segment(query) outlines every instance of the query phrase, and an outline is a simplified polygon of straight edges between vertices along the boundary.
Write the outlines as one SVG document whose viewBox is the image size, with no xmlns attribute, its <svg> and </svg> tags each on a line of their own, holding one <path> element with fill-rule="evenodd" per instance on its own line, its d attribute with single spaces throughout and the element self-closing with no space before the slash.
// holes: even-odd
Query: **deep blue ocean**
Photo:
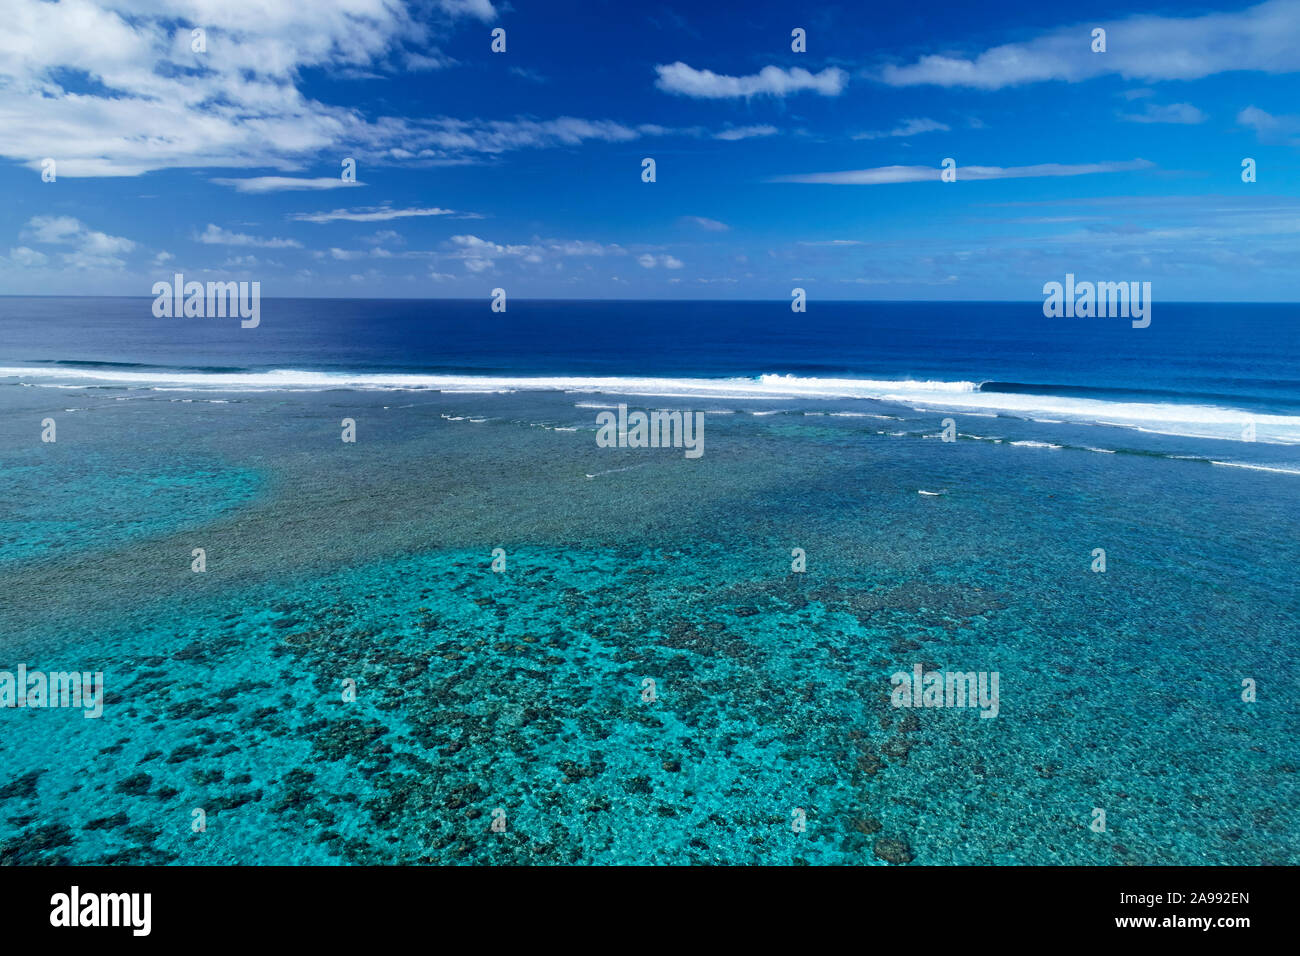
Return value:
<svg viewBox="0 0 1300 956">
<path fill-rule="evenodd" d="M 1300 862 L 1300 587 L 1300 306 L 1155 303 L 1149 329 L 1116 318 L 1045 319 L 1040 303 L 813 302 L 799 315 L 785 302 L 510 302 L 501 314 L 482 301 L 263 300 L 257 329 L 230 318 L 154 318 L 149 298 L 0 298 L 0 670 L 103 672 L 104 715 L 88 720 L 77 708 L 0 708 L 0 862 L 459 863 L 1243 864 Z M 599 445 L 596 416 L 618 407 L 703 413 L 704 452 Z M 891 675 L 922 670 L 1000 675 L 998 716 L 967 708 L 898 708 L 891 699 Z"/>
</svg>

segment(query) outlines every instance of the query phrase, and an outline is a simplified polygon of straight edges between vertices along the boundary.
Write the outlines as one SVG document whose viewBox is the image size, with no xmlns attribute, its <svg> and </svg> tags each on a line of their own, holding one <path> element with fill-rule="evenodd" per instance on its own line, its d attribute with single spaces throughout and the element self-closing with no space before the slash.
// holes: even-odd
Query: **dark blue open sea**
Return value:
<svg viewBox="0 0 1300 956">
<path fill-rule="evenodd" d="M 151 298 L 0 298 L 0 671 L 103 672 L 103 716 L 75 708 L 0 707 L 0 863 L 409 863 L 1300 864 L 1300 532 L 1300 306 L 1156 303 L 1146 330 L 1121 319 L 1045 319 L 1040 303 L 813 303 L 800 315 L 784 302 L 511 302 L 503 314 L 481 301 L 263 300 L 257 329 L 233 319 L 154 318 Z M 597 415 L 617 407 L 704 413 L 703 453 L 597 445 Z M 999 675 L 996 718 L 969 707 L 894 707 L 891 674 L 923 670 Z"/>
</svg>

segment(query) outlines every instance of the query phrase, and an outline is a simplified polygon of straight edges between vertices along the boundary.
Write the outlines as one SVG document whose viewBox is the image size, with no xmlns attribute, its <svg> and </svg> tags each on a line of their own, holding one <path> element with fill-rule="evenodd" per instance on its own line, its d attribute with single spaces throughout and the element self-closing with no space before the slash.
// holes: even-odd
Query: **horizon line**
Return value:
<svg viewBox="0 0 1300 956">
<path fill-rule="evenodd" d="M 790 298 L 691 298 L 687 297 L 625 298 L 600 297 L 594 298 L 511 296 L 512 302 L 601 302 L 616 303 L 701 302 L 714 303 L 789 304 Z M 273 300 L 436 302 L 473 302 L 490 301 L 492 296 L 443 296 L 439 297 L 373 296 L 267 295 L 259 298 Z M 828 297 L 811 299 L 812 302 L 895 304 L 1043 304 L 1043 298 L 1023 299 L 923 299 L 919 298 L 865 299 Z M 62 299 L 125 299 L 156 300 L 156 295 L 22 293 L 0 293 L 0 299 L 37 298 Z M 1172 299 L 1161 301 L 1168 305 L 1300 305 L 1300 300 Z"/>
</svg>

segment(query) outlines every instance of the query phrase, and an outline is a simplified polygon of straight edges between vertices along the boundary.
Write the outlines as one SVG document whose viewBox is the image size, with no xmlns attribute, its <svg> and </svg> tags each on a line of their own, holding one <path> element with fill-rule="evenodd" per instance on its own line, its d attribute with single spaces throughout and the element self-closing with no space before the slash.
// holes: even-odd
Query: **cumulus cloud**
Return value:
<svg viewBox="0 0 1300 956">
<path fill-rule="evenodd" d="M 155 0 L 145 5 L 129 0 L 69 0 L 57 4 L 35 0 L 7 0 L 4 43 L 0 43 L 0 107 L 10 134 L 0 139 L 0 154 L 36 165 L 45 155 L 59 159 L 59 176 L 133 175 L 166 167 L 283 165 L 293 158 L 332 145 L 351 132 L 372 140 L 373 134 L 352 111 L 310 101 L 297 90 L 298 75 L 304 69 L 358 66 L 382 60 L 404 43 L 428 42 L 428 29 L 412 20 L 403 6 L 383 0 L 323 0 L 310 4 L 246 0 L 196 6 L 188 0 Z M 204 25 L 206 51 L 192 50 L 189 24 L 197 19 Z"/>
<path fill-rule="evenodd" d="M 1237 117 L 1238 124 L 1253 129 L 1262 142 L 1280 142 L 1290 139 L 1293 144 L 1300 142 L 1300 140 L 1291 138 L 1300 134 L 1300 115 L 1274 115 L 1252 105 L 1241 110 Z"/>
<path fill-rule="evenodd" d="M 647 253 L 638 256 L 636 260 L 639 265 L 647 269 L 652 269 L 658 266 L 668 269 L 680 269 L 684 265 L 682 261 L 671 255 L 655 255 Z"/>
<path fill-rule="evenodd" d="M 585 240 L 534 238 L 530 243 L 502 244 L 470 234 L 452 236 L 448 243 L 453 247 L 448 257 L 460 260 L 468 271 L 476 273 L 492 268 L 498 259 L 511 259 L 534 265 L 574 257 L 610 256 L 627 255 L 627 250 L 617 244 L 606 244 Z"/>
<path fill-rule="evenodd" d="M 776 66 L 766 66 L 756 74 L 745 76 L 730 76 L 693 68 L 680 60 L 668 65 L 655 66 L 658 76 L 655 84 L 660 90 L 673 94 L 705 99 L 746 98 L 762 95 L 781 97 L 804 91 L 812 91 L 824 96 L 838 96 L 847 85 L 848 75 L 843 69 L 829 67 L 815 74 L 801 68 L 784 69 Z"/>
<path fill-rule="evenodd" d="M 23 230 L 23 237 L 34 243 L 72 247 L 60 255 L 65 267 L 75 269 L 117 270 L 124 265 L 123 257 L 135 249 L 137 245 L 134 241 L 90 229 L 79 220 L 69 216 L 38 216 L 30 219 Z M 42 253 L 28 249 L 22 256 L 33 260 Z"/>
<path fill-rule="evenodd" d="M 657 127 L 566 117 L 549 120 L 523 118 L 493 122 L 447 118 L 366 117 L 356 109 L 308 98 L 301 90 L 303 74 L 324 69 L 336 75 L 384 76 L 413 67 L 445 66 L 434 32 L 449 18 L 496 19 L 496 8 L 487 0 L 442 0 L 414 6 L 390 0 L 315 0 L 310 4 L 269 0 L 232 0 L 218 4 L 179 0 L 65 0 L 7 0 L 0 47 L 0 114 L 5 117 L 6 136 L 0 138 L 0 156 L 23 162 L 36 171 L 44 157 L 56 158 L 60 177 L 133 176 L 164 168 L 269 168 L 291 173 L 348 143 L 348 153 L 366 162 L 462 163 L 510 149 L 572 145 L 591 140 L 621 142 L 660 132 Z M 341 178 L 282 175 L 223 179 L 223 184 L 249 193 L 342 187 Z M 192 50 L 190 30 L 193 22 L 202 23 L 206 50 Z"/>
<path fill-rule="evenodd" d="M 24 268 L 34 268 L 45 264 L 48 258 L 45 254 L 24 246 L 11 249 L 8 258 L 11 263 Z"/>
<path fill-rule="evenodd" d="M 1145 81 L 1195 79 L 1226 71 L 1249 70 L 1271 73 L 1293 72 L 1300 68 L 1300 46 L 1295 43 L 1295 25 L 1300 16 L 1300 0 L 1273 0 L 1244 10 L 1183 18 L 1149 15 L 1136 16 L 1110 23 L 1087 23 L 1059 29 L 1023 43 L 1004 44 L 970 57 L 941 54 L 924 55 L 912 64 L 885 66 L 877 78 L 892 86 L 933 85 L 991 90 L 1023 84 L 1053 80 L 1076 82 L 1107 74 Z M 1092 53 L 1089 37 L 1097 25 L 1107 29 L 1108 45 L 1105 54 Z"/>
<path fill-rule="evenodd" d="M 196 241 L 206 244 L 215 245 L 256 247 L 267 248 L 301 248 L 301 244 L 298 240 L 283 238 L 262 238 L 240 233 L 233 233 L 213 224 L 209 224 L 204 232 L 195 236 Z"/>
</svg>

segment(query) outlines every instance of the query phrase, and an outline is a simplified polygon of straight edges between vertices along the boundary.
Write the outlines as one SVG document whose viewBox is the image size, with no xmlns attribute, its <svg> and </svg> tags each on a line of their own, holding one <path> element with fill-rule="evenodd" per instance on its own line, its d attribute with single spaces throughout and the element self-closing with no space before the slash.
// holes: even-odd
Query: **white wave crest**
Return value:
<svg viewBox="0 0 1300 956">
<path fill-rule="evenodd" d="M 1300 444 L 1300 416 L 1256 414 L 1240 409 L 1198 404 L 1126 402 L 1062 396 L 980 392 L 977 382 L 819 378 L 777 374 L 725 379 L 643 377 L 497 376 L 330 372 L 288 369 L 229 373 L 35 367 L 0 367 L 0 377 L 26 385 L 62 387 L 113 385 L 129 388 L 218 391 L 427 390 L 460 394 L 541 391 L 704 400 L 873 400 L 903 405 L 916 411 L 1006 415 L 1026 419 L 1044 418 L 1070 425 L 1106 425 L 1162 434 L 1243 442 L 1246 423 L 1253 423 L 1257 442 L 1272 444 Z M 579 402 L 578 407 L 595 407 L 595 403 Z"/>
</svg>

